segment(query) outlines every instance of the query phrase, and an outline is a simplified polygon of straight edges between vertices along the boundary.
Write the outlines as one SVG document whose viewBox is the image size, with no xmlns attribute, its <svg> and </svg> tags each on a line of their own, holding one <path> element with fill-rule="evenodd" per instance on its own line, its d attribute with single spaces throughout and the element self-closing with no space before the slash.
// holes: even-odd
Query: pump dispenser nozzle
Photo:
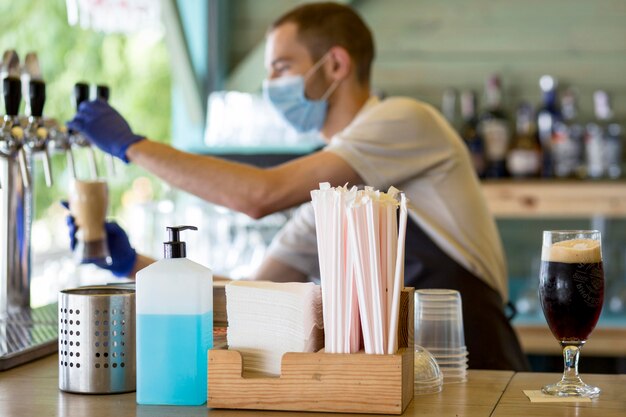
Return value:
<svg viewBox="0 0 626 417">
<path fill-rule="evenodd" d="M 199 230 L 194 226 L 177 226 L 173 227 L 165 227 L 169 234 L 169 241 L 164 243 L 164 258 L 186 258 L 186 245 L 184 241 L 180 241 L 180 231 L 187 230 Z"/>
</svg>

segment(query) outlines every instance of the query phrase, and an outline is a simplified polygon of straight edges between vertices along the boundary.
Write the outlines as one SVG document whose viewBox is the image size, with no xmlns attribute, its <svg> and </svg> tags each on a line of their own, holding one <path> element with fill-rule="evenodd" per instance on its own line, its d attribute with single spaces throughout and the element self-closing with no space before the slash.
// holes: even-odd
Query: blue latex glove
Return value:
<svg viewBox="0 0 626 417">
<path fill-rule="evenodd" d="M 68 128 L 82 133 L 89 141 L 105 152 L 113 155 L 127 163 L 129 162 L 126 156 L 126 152 L 129 146 L 146 138 L 145 137 L 134 134 L 125 119 L 112 107 L 104 100 L 98 99 L 94 101 L 85 101 L 80 104 L 78 111 L 72 120 L 67 123 Z"/>
<path fill-rule="evenodd" d="M 111 257 L 111 264 L 101 261 L 91 262 L 102 268 L 111 271 L 116 277 L 128 277 L 135 264 L 137 255 L 135 250 L 131 246 L 127 235 L 123 229 L 115 222 L 106 222 L 105 227 L 107 238 L 107 243 Z M 71 250 L 74 250 L 76 246 L 76 232 L 78 228 L 75 223 L 73 216 L 68 215 L 66 219 L 69 231 L 70 243 Z M 65 200 L 60 203 L 66 208 L 68 208 L 68 204 Z"/>
</svg>

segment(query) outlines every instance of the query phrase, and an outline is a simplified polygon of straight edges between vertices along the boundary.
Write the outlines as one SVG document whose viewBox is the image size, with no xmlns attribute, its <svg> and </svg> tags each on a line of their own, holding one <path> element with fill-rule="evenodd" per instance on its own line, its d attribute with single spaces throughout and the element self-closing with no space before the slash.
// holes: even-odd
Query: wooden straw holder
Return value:
<svg viewBox="0 0 626 417">
<path fill-rule="evenodd" d="M 414 317 L 413 288 L 405 288 L 401 293 L 400 313 L 398 331 L 398 353 L 390 355 L 374 355 L 361 352 L 353 354 L 307 353 L 285 353 L 282 358 L 280 377 L 263 377 L 243 378 L 242 356 L 238 351 L 213 349 L 208 351 L 208 407 L 214 408 L 301 411 L 389 414 L 401 414 L 413 398 L 414 382 L 414 367 L 413 327 Z"/>
</svg>

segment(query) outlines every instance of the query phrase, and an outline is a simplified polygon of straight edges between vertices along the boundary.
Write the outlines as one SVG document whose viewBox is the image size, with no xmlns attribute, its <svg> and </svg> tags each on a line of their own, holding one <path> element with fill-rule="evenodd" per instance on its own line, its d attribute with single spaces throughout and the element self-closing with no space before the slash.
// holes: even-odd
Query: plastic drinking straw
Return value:
<svg viewBox="0 0 626 417">
<path fill-rule="evenodd" d="M 337 238 L 339 201 L 339 192 L 334 187 L 328 190 L 328 198 L 326 202 L 328 215 L 326 227 L 328 227 L 329 235 L 328 245 L 326 246 L 327 254 L 329 261 L 328 269 L 329 273 L 329 285 L 330 309 L 329 326 L 328 331 L 330 336 L 329 344 L 327 350 L 332 353 L 337 353 L 337 336 L 339 324 L 338 309 L 339 300 L 338 302 L 339 292 L 337 274 L 337 266 L 339 262 Z"/>
<path fill-rule="evenodd" d="M 384 331 L 384 321 L 386 317 L 386 309 L 383 309 L 383 295 L 381 281 L 380 256 L 378 244 L 379 244 L 377 207 L 378 206 L 372 195 L 365 206 L 366 212 L 366 227 L 368 234 L 368 238 L 366 242 L 369 254 L 368 258 L 371 272 L 372 296 L 371 300 L 373 309 L 373 318 L 375 341 L 375 350 L 376 354 L 384 354 L 384 347 L 386 344 L 386 335 Z"/>
<path fill-rule="evenodd" d="M 399 310 L 399 301 L 401 289 L 403 285 L 404 253 L 407 218 L 407 200 L 405 194 L 401 192 L 400 213 L 400 219 L 398 235 L 398 242 L 396 254 L 396 260 L 393 291 L 392 312 L 393 312 L 389 328 L 388 343 L 387 353 L 392 354 L 396 352 L 398 344 L 397 337 L 397 330 Z"/>
<path fill-rule="evenodd" d="M 381 227 L 381 268 L 384 264 L 384 270 L 385 294 L 386 298 L 385 321 L 388 325 L 391 321 L 391 311 L 393 280 L 393 272 L 394 262 L 396 258 L 393 251 L 394 247 L 392 243 L 393 239 L 393 225 L 392 216 L 395 216 L 394 210 L 395 206 L 395 202 L 394 200 L 393 205 L 388 196 L 386 196 L 383 204 L 381 204 L 381 212 L 382 216 L 381 220 L 381 224 L 384 224 L 384 228 Z M 384 259 L 384 263 L 383 265 L 382 259 Z"/>
<path fill-rule="evenodd" d="M 330 346 L 330 333 L 331 328 L 330 311 L 331 303 L 329 298 L 331 290 L 330 286 L 331 284 L 329 274 L 328 243 L 327 229 L 328 219 L 328 209 L 327 198 L 330 187 L 330 183 L 320 183 L 320 190 L 312 190 L 311 194 L 315 217 L 317 238 L 318 255 L 320 266 L 320 280 L 322 295 L 322 303 L 323 319 L 325 331 L 325 346 Z"/>
<path fill-rule="evenodd" d="M 385 329 L 388 322 L 388 297 L 387 272 L 389 261 L 386 248 L 387 244 L 386 198 L 386 194 L 383 193 L 379 195 L 377 214 L 378 212 L 378 229 L 377 227 L 378 241 L 374 243 L 377 245 L 379 256 L 381 291 L 382 302 L 383 306 L 382 310 L 383 332 L 386 337 L 387 333 Z"/>
<path fill-rule="evenodd" d="M 354 270 L 354 266 L 352 264 L 351 272 L 352 302 L 351 300 L 352 308 L 351 335 L 351 339 L 350 344 L 351 346 L 350 353 L 357 352 L 360 350 L 361 346 L 360 342 L 361 340 L 361 327 L 359 307 L 357 298 L 356 279 Z"/>
<path fill-rule="evenodd" d="M 364 268 L 365 264 L 359 243 L 360 239 L 360 234 L 358 217 L 359 211 L 359 204 L 358 199 L 350 207 L 347 213 L 349 235 L 350 241 L 350 248 L 352 252 L 358 303 L 359 307 L 359 313 L 361 321 L 361 327 L 363 335 L 364 348 L 366 353 L 370 353 L 374 350 L 370 332 L 371 327 L 370 322 L 370 312 L 367 303 L 367 292 Z"/>
</svg>

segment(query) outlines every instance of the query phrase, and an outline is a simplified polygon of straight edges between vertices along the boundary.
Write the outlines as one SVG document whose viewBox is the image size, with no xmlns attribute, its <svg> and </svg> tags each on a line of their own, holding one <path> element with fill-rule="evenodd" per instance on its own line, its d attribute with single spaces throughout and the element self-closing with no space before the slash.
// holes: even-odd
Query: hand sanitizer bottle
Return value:
<svg viewBox="0 0 626 417">
<path fill-rule="evenodd" d="M 211 270 L 186 258 L 186 247 L 179 237 L 180 231 L 198 228 L 191 226 L 166 227 L 169 232 L 169 242 L 164 242 L 164 254 L 165 258 L 139 271 L 136 276 L 136 289 L 137 403 L 142 404 L 190 405 L 201 405 L 207 401 L 207 351 L 213 344 L 212 274 Z"/>
</svg>

